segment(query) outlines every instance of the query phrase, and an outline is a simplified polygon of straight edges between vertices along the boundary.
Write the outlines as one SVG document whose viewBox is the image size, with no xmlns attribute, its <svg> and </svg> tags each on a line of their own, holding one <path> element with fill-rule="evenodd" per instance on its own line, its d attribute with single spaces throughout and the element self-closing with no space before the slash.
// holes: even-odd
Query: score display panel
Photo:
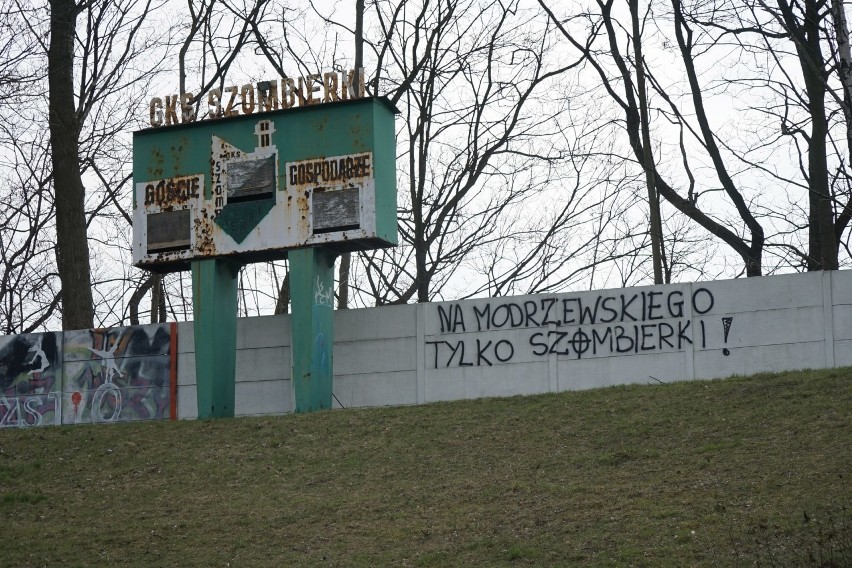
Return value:
<svg viewBox="0 0 852 568">
<path fill-rule="evenodd" d="M 248 261 L 282 259 L 292 249 L 322 245 L 340 252 L 396 246 L 397 236 L 394 116 L 398 111 L 384 98 L 364 98 L 138 131 L 133 136 L 133 264 L 139 267 L 161 272 L 188 269 L 192 260 L 217 257 L 236 257 Z"/>
</svg>

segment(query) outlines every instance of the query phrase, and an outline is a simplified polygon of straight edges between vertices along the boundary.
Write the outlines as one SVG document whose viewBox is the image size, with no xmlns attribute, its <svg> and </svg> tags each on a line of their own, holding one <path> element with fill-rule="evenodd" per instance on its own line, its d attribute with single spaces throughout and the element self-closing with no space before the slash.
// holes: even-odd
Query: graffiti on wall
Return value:
<svg viewBox="0 0 852 568">
<path fill-rule="evenodd" d="M 171 328 L 169 324 L 75 331 L 65 333 L 65 379 L 63 389 L 63 423 L 92 423 L 160 419 L 168 419 L 171 401 L 170 383 L 171 369 Z"/>
<path fill-rule="evenodd" d="M 713 293 L 706 288 L 699 287 L 689 294 L 681 290 L 652 290 L 609 292 L 579 296 L 542 296 L 524 300 L 494 299 L 484 303 L 451 303 L 434 305 L 440 332 L 426 341 L 427 366 L 434 368 L 485 366 L 554 355 L 572 359 L 681 351 L 691 346 L 700 349 L 706 348 L 710 334 L 720 333 L 724 344 L 728 343 L 734 320 L 732 316 L 717 318 L 708 315 L 717 303 Z M 725 346 L 723 356 L 730 356 L 730 350 Z"/>
<path fill-rule="evenodd" d="M 60 392 L 62 367 L 61 334 L 53 333 L 44 333 L 0 337 L 0 427 L 23 427 L 47 424 L 58 424 L 61 419 L 60 407 L 61 403 Z"/>
<path fill-rule="evenodd" d="M 156 325 L 8 336 L 0 338 L 0 427 L 26 427 L 30 426 L 160 419 L 169 418 L 171 408 L 172 326 Z"/>
</svg>

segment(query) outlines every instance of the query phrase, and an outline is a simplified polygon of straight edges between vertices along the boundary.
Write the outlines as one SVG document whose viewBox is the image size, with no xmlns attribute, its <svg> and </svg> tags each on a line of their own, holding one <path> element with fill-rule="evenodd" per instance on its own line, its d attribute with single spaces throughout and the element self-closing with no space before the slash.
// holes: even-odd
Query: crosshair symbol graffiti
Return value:
<svg viewBox="0 0 852 568">
<path fill-rule="evenodd" d="M 573 335 L 569 342 L 580 360 L 583 354 L 589 350 L 591 346 L 591 340 L 587 334 L 582 329 L 578 329 Z"/>
</svg>

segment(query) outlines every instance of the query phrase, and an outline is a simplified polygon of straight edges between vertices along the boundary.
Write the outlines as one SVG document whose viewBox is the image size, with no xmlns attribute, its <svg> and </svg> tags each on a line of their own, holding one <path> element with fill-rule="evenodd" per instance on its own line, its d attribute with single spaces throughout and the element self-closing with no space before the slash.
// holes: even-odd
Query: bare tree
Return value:
<svg viewBox="0 0 852 568">
<path fill-rule="evenodd" d="M 78 149 L 81 117 L 75 103 L 74 64 L 77 17 L 84 7 L 73 0 L 50 0 L 50 44 L 47 56 L 49 88 L 49 119 L 52 165 L 56 204 L 56 228 L 57 234 L 56 261 L 63 292 L 62 319 L 63 329 L 80 329 L 93 327 L 93 313 L 92 286 L 85 216 L 85 189 L 82 181 Z"/>
<path fill-rule="evenodd" d="M 4 97 L 0 98 L 0 145 L 4 158 L 0 166 L 4 207 L 0 239 L 2 243 L 5 282 L 0 288 L 0 302 L 6 308 L 5 325 L 9 332 L 56 326 L 55 314 L 61 313 L 64 329 L 119 324 L 127 317 L 126 300 L 141 277 L 127 268 L 130 216 L 130 132 L 143 123 L 139 110 L 169 45 L 170 29 L 159 21 L 149 27 L 150 15 L 159 12 L 161 5 L 141 0 L 123 0 L 115 2 L 74 2 L 63 0 L 33 5 L 15 0 L 6 0 L 0 9 L 6 17 L 0 24 L 15 32 L 0 44 L 0 66 L 8 70 L 0 84 Z"/>
<path fill-rule="evenodd" d="M 170 94 L 190 92 L 197 117 L 206 114 L 206 93 L 228 83 L 264 79 L 270 67 L 277 75 L 366 67 L 368 94 L 385 94 L 401 111 L 398 123 L 399 248 L 355 254 L 349 275 L 341 262 L 339 307 L 544 291 L 716 275 L 717 245 L 735 252 L 741 271 L 751 276 L 780 269 L 833 268 L 849 261 L 849 223 L 852 218 L 852 109 L 852 66 L 846 17 L 841 1 L 755 0 L 648 3 L 597 0 L 589 9 L 560 15 L 544 0 L 541 12 L 518 0 L 369 0 L 339 18 L 320 3 L 292 8 L 275 0 L 172 2 L 167 30 L 157 7 L 144 0 L 109 2 L 50 0 L 50 12 L 13 0 L 0 0 L 0 77 L 0 196 L 7 207 L 0 211 L 0 314 L 5 332 L 36 329 L 62 313 L 64 328 L 139 320 L 144 307 L 154 322 L 191 315 L 185 274 L 157 278 L 126 266 L 131 186 L 129 131 L 140 126 L 148 85 L 162 77 Z M 290 295 L 285 262 L 243 269 L 241 276 L 241 314 L 286 310 Z M 738 112 L 744 119 L 733 129 L 712 109 L 728 90 L 749 95 Z M 774 197 L 786 191 L 788 203 Z"/>
<path fill-rule="evenodd" d="M 34 63 L 34 55 L 40 51 L 39 38 L 22 32 L 28 20 L 37 17 L 36 8 L 10 0 L 3 0 L 0 4 L 0 114 L 0 206 L 0 333 L 7 334 L 32 331 L 40 327 L 56 313 L 58 306 L 58 282 L 53 261 L 53 228 L 55 221 L 53 200 L 48 190 L 50 183 L 47 134 L 45 129 L 32 130 L 27 122 L 36 106 L 43 100 L 39 88 L 45 78 L 44 67 Z"/>
<path fill-rule="evenodd" d="M 483 277 L 481 286 L 469 286 L 459 297 L 470 297 L 484 294 L 492 296 L 562 291 L 567 289 L 590 288 L 610 281 L 608 274 L 620 260 L 630 257 L 646 257 L 650 251 L 646 219 L 635 213 L 641 209 L 639 180 L 621 161 L 609 159 L 618 143 L 613 128 L 598 128 L 595 109 L 570 109 L 555 121 L 560 133 L 551 140 L 562 151 L 563 159 L 545 164 L 531 185 L 540 189 L 530 193 L 525 207 L 512 210 L 496 221 L 497 231 L 494 237 L 477 252 L 475 268 Z"/>
<path fill-rule="evenodd" d="M 533 182 L 539 168 L 544 170 L 564 156 L 543 141 L 556 132 L 555 119 L 564 107 L 539 104 L 539 99 L 572 64 L 558 61 L 550 53 L 551 44 L 540 23 L 517 3 L 444 1 L 433 3 L 418 2 L 378 3 L 373 5 L 374 34 L 368 42 L 375 56 L 376 75 L 371 82 L 383 84 L 391 101 L 400 107 L 403 127 L 398 137 L 400 145 L 400 232 L 403 250 L 363 255 L 366 283 L 377 302 L 428 301 L 440 295 L 450 277 L 498 235 L 499 220 L 539 190 Z"/>
<path fill-rule="evenodd" d="M 59 294 L 55 269 L 52 261 L 53 245 L 54 203 L 48 190 L 49 181 L 46 147 L 48 142 L 38 137 L 34 140 L 10 145 L 6 154 L 10 161 L 1 168 L 9 174 L 0 182 L 0 195 L 4 204 L 0 211 L 0 327 L 3 334 L 26 333 L 36 330 L 52 317 L 59 304 Z M 2 124 L 0 130 L 7 136 L 11 136 L 9 124 Z"/>
<path fill-rule="evenodd" d="M 114 313 L 114 291 L 123 287 L 111 276 L 94 276 L 90 266 L 90 243 L 99 240 L 100 233 L 89 229 L 112 218 L 128 218 L 123 203 L 131 176 L 121 170 L 127 166 L 130 148 L 124 136 L 136 110 L 131 106 L 147 81 L 136 66 L 152 44 L 141 30 L 152 4 L 135 1 L 93 3 L 58 0 L 50 2 L 48 11 L 12 0 L 6 6 L 15 17 L 15 44 L 27 46 L 25 50 L 0 52 L 4 64 L 11 60 L 13 70 L 25 69 L 27 104 L 12 109 L 0 104 L 9 138 L 0 140 L 17 160 L 4 166 L 4 176 L 13 178 L 29 202 L 9 210 L 5 229 L 13 224 L 20 229 L 24 220 L 42 243 L 51 242 L 56 264 L 32 261 L 44 275 L 40 279 L 30 270 L 28 283 L 41 289 L 54 288 L 53 279 L 58 278 L 61 288 L 62 325 L 65 329 L 91 327 L 95 322 L 95 304 L 103 317 L 111 318 Z M 41 311 L 30 315 L 39 326 L 50 320 L 61 295 L 57 291 L 48 302 L 35 302 L 29 307 Z M 3 242 L 12 243 L 15 231 L 5 231 Z M 19 279 L 15 287 L 25 289 L 28 284 Z M 16 257 L 5 247 L 8 259 Z M 19 320 L 25 330 L 31 325 Z M 3 301 L 11 297 L 6 289 Z"/>
<path fill-rule="evenodd" d="M 363 32 L 365 3 L 364 0 L 356 0 L 355 11 L 355 22 L 354 45 L 355 46 L 354 67 L 357 73 L 363 73 L 363 56 L 364 36 Z M 352 254 L 349 252 L 344 252 L 340 257 L 338 284 L 338 309 L 347 309 L 349 306 L 349 284 L 351 268 L 351 262 Z M 356 96 L 363 96 L 366 94 L 358 92 Z M 362 81 L 356 81 L 356 85 L 360 85 Z"/>
<path fill-rule="evenodd" d="M 704 74 L 713 76 L 705 90 L 728 96 L 739 105 L 737 130 L 716 134 L 717 144 L 727 154 L 729 165 L 767 187 L 777 197 L 749 206 L 761 215 L 770 231 L 766 239 L 767 249 L 785 267 L 800 270 L 834 269 L 840 265 L 839 250 L 845 247 L 849 258 L 847 227 L 852 216 L 849 159 L 851 147 L 850 131 L 848 31 L 843 10 L 822 1 L 743 0 L 736 2 L 672 2 L 671 16 L 680 49 L 686 48 L 706 59 Z M 786 205 L 778 196 L 787 195 Z"/>
<path fill-rule="evenodd" d="M 650 137 L 649 115 L 641 39 L 642 35 L 639 19 L 639 5 L 638 0 L 629 0 L 634 53 L 634 61 L 639 63 L 635 67 L 640 115 L 642 141 L 643 147 L 643 158 L 645 165 L 645 179 L 648 195 L 650 223 L 650 235 L 655 285 L 663 283 L 663 267 L 662 230 L 659 200 L 654 182 L 654 162 Z"/>
<path fill-rule="evenodd" d="M 624 32 L 614 12 L 614 0 L 596 1 L 598 13 L 585 13 L 565 18 L 557 17 L 544 1 L 540 0 L 563 38 L 584 57 L 597 76 L 604 91 L 624 114 L 624 124 L 636 162 L 645 170 L 653 170 L 654 185 L 663 197 L 679 211 L 732 248 L 742 259 L 746 274 L 750 276 L 760 275 L 762 271 L 762 257 L 765 240 L 764 230 L 749 207 L 748 202 L 731 174 L 709 119 L 695 61 L 699 54 L 695 48 L 694 35 L 682 17 L 675 1 L 674 32 L 679 58 L 686 76 L 685 84 L 691 106 L 687 111 L 682 110 L 668 94 L 658 89 L 658 94 L 670 105 L 672 114 L 699 142 L 704 156 L 712 165 L 712 170 L 726 197 L 736 210 L 737 220 L 730 225 L 720 221 L 699 206 L 699 195 L 690 184 L 686 197 L 675 188 L 679 181 L 666 178 L 657 166 L 647 163 L 641 135 L 641 116 L 634 76 L 628 64 L 630 50 L 623 48 L 625 42 L 630 43 L 634 38 Z M 746 239 L 736 231 L 743 224 L 748 234 Z M 634 61 L 634 66 L 644 66 L 645 62 Z M 688 170 L 688 157 L 684 155 L 684 165 Z M 680 147 L 686 153 L 686 146 Z"/>
</svg>

